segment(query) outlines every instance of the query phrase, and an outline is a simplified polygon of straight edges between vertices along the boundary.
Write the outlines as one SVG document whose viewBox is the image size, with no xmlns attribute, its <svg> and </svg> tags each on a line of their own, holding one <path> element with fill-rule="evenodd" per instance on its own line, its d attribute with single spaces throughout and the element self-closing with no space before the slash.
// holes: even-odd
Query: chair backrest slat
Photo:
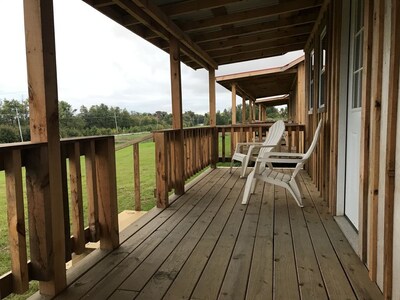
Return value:
<svg viewBox="0 0 400 300">
<path fill-rule="evenodd" d="M 278 120 L 271 126 L 268 132 L 266 139 L 263 144 L 264 146 L 267 145 L 273 145 L 277 146 L 280 142 L 285 129 L 285 125 L 283 121 L 282 120 Z M 259 153 L 259 157 L 263 157 L 264 153 L 270 152 L 275 148 L 273 147 L 269 148 L 261 148 Z"/>
</svg>

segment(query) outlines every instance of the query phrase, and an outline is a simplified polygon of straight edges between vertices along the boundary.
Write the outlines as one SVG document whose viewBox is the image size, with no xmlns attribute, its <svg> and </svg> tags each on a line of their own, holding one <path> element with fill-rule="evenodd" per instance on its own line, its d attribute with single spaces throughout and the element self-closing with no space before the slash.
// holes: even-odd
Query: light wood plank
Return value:
<svg viewBox="0 0 400 300">
<path fill-rule="evenodd" d="M 271 184 L 265 184 L 257 230 L 255 237 L 254 249 L 248 284 L 246 298 L 249 299 L 272 299 L 273 295 L 272 293 L 273 287 L 273 246 L 274 234 L 273 230 L 274 218 L 274 186 Z"/>
<path fill-rule="evenodd" d="M 203 237 L 210 224 L 215 218 L 219 218 L 219 215 L 222 205 L 224 205 L 229 194 L 238 195 L 243 187 L 243 182 L 238 182 L 238 176 L 232 176 L 228 182 L 221 188 L 216 196 L 203 214 L 197 219 L 195 224 L 185 236 L 179 244 L 161 266 L 150 279 L 139 295 L 137 299 L 161 299 L 166 291 L 178 274 L 195 247 Z M 151 269 L 154 269 L 154 262 L 150 265 L 144 264 L 137 270 L 142 277 L 135 279 L 131 278 L 131 283 L 130 287 L 135 290 L 141 290 L 143 281 L 147 279 L 146 274 L 151 273 Z M 142 279 L 144 273 L 144 280 Z"/>
<path fill-rule="evenodd" d="M 258 186 L 256 191 L 248 205 L 234 249 L 219 293 L 218 299 L 244 299 L 246 294 L 247 283 L 249 275 L 254 244 L 258 221 L 259 219 L 262 195 L 263 184 L 261 182 Z"/>
<path fill-rule="evenodd" d="M 23 188 L 22 179 L 21 150 L 14 150 L 4 155 L 4 164 L 6 180 L 6 190 L 9 243 L 11 260 L 12 280 L 13 291 L 20 294 L 26 291 L 29 286 L 29 280 L 27 260 L 26 237 L 24 210 Z"/>
<path fill-rule="evenodd" d="M 117 290 L 107 299 L 112 300 L 128 300 L 135 299 L 138 293 L 133 291 L 119 290 Z"/>
<path fill-rule="evenodd" d="M 274 242 L 274 298 L 279 299 L 300 299 L 299 290 L 299 285 L 297 281 L 297 272 L 295 262 L 295 255 L 293 249 L 292 235 L 290 226 L 290 222 L 288 212 L 287 201 L 294 201 L 291 199 L 287 199 L 286 192 L 283 188 L 275 186 L 275 211 Z"/>
<path fill-rule="evenodd" d="M 83 207 L 82 184 L 82 180 L 80 160 L 80 146 L 78 142 L 71 145 L 69 152 L 69 160 L 70 182 L 70 188 L 71 196 L 70 200 L 71 204 L 72 217 L 73 235 L 74 245 L 73 249 L 76 254 L 80 254 L 84 252 L 85 246 L 84 222 L 83 217 Z"/>
</svg>

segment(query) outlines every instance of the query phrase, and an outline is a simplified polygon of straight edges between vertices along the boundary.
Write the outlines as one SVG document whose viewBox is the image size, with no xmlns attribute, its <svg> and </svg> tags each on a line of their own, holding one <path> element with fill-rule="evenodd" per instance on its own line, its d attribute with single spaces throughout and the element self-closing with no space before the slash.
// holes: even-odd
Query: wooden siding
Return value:
<svg viewBox="0 0 400 300">
<path fill-rule="evenodd" d="M 267 184 L 259 183 L 247 207 L 240 204 L 245 180 L 240 178 L 237 170 L 231 175 L 226 167 L 207 172 L 207 176 L 202 176 L 166 209 L 154 209 L 121 233 L 121 240 L 125 240 L 118 249 L 110 253 L 80 277 L 56 299 L 78 299 L 82 298 L 109 299 L 214 299 L 218 298 L 253 299 L 381 299 L 382 295 L 376 285 L 369 280 L 367 271 L 328 212 L 327 202 L 322 198 L 306 173 L 302 171 L 300 181 L 304 196 L 305 208 L 301 210 L 284 189 Z"/>
</svg>

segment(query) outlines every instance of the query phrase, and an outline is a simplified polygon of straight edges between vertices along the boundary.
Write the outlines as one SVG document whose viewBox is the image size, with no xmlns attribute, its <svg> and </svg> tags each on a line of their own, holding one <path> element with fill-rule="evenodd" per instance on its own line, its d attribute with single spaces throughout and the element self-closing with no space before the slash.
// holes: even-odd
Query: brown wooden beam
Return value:
<svg viewBox="0 0 400 300">
<path fill-rule="evenodd" d="M 180 25 L 181 29 L 186 32 L 199 30 L 227 25 L 236 25 L 242 22 L 246 22 L 250 20 L 264 19 L 270 17 L 276 16 L 278 15 L 316 7 L 318 7 L 322 4 L 320 0 L 306 0 L 300 1 L 294 0 L 288 2 L 271 6 L 267 6 L 263 8 L 258 8 L 251 10 L 224 15 L 207 19 L 188 21 L 186 21 Z"/>
<path fill-rule="evenodd" d="M 210 9 L 219 7 L 233 3 L 240 2 L 244 0 L 192 0 L 190 1 L 184 1 L 162 5 L 160 7 L 165 14 L 169 16 L 174 16 L 186 14 L 195 11 Z"/>
<path fill-rule="evenodd" d="M 64 220 L 62 192 L 60 144 L 59 133 L 58 100 L 54 29 L 53 0 L 24 0 L 24 7 L 25 33 L 29 93 L 31 142 L 47 142 L 47 150 L 41 152 L 39 157 L 44 165 L 42 170 L 34 170 L 37 166 L 27 171 L 27 179 L 30 175 L 30 183 L 35 184 L 40 183 L 40 178 L 34 177 L 40 172 L 47 181 L 44 186 L 31 185 L 30 236 L 37 234 L 33 239 L 37 242 L 42 243 L 48 247 L 45 252 L 40 252 L 43 248 L 38 247 L 33 259 L 38 262 L 37 266 L 41 265 L 43 257 L 47 264 L 49 278 L 40 282 L 40 290 L 43 295 L 55 295 L 66 287 L 64 226 L 62 220 Z M 32 242 L 31 244 L 31 260 L 32 256 Z"/>
<path fill-rule="evenodd" d="M 209 112 L 210 122 L 210 126 L 216 126 L 216 89 L 215 70 L 211 68 L 209 70 Z"/>
<path fill-rule="evenodd" d="M 216 63 L 209 55 L 190 39 L 190 37 L 184 32 L 166 15 L 162 12 L 160 8 L 155 5 L 150 1 L 140 0 L 130 0 L 136 4 L 139 9 L 150 17 L 152 21 L 149 25 L 156 23 L 163 28 L 172 36 L 176 38 L 180 43 L 184 45 L 190 49 L 203 60 L 207 62 L 207 64 L 215 69 L 218 67 Z M 113 0 L 119 2 L 123 1 L 126 5 L 130 1 L 122 0 Z M 203 66 L 206 68 L 209 66 Z"/>
<path fill-rule="evenodd" d="M 172 119 L 174 129 L 180 129 L 174 142 L 175 165 L 173 166 L 176 173 L 176 179 L 175 194 L 180 195 L 184 194 L 184 148 L 183 131 L 182 108 L 182 100 L 181 79 L 180 56 L 180 51 L 179 42 L 175 38 L 171 38 L 170 43 L 170 60 L 171 82 L 172 110 L 173 120 Z"/>
<path fill-rule="evenodd" d="M 215 59 L 219 65 L 237 62 L 263 58 L 275 56 L 282 55 L 288 52 L 298 50 L 302 50 L 304 46 L 304 42 L 296 44 L 285 46 L 274 48 L 263 50 L 263 49 L 252 52 L 246 53 L 233 54 L 225 57 L 217 58 Z"/>
<path fill-rule="evenodd" d="M 239 46 L 228 49 L 217 50 L 209 51 L 209 54 L 213 56 L 216 59 L 234 54 L 240 54 L 244 53 L 270 49 L 281 47 L 282 48 L 295 44 L 299 44 L 305 45 L 308 35 L 296 36 L 298 37 L 287 38 L 271 41 L 264 42 L 252 45 L 243 46 Z"/>
<path fill-rule="evenodd" d="M 273 41 L 285 38 L 289 38 L 299 36 L 308 35 L 312 29 L 312 26 L 308 24 L 309 25 L 305 25 L 294 27 L 289 27 L 272 31 L 273 30 L 263 33 L 258 33 L 250 35 L 243 36 L 239 36 L 234 38 L 230 38 L 222 41 L 211 41 L 201 46 L 205 51 L 212 51 L 241 46 L 246 48 L 246 45 L 251 45 L 257 47 L 254 45 L 266 43 L 268 41 Z"/>
</svg>

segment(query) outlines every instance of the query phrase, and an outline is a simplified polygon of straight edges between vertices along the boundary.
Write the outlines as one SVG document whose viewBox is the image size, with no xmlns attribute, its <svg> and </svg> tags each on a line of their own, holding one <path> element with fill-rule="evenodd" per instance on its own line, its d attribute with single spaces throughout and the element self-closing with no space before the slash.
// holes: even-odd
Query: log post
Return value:
<svg viewBox="0 0 400 300">
<path fill-rule="evenodd" d="M 47 150 L 41 151 L 40 157 L 43 161 L 37 165 L 32 163 L 41 170 L 27 169 L 27 177 L 39 174 L 44 176 L 36 179 L 47 179 L 46 181 L 30 182 L 46 184 L 42 186 L 31 186 L 30 203 L 30 235 L 36 232 L 37 236 L 31 236 L 31 261 L 44 262 L 40 259 L 45 258 L 47 275 L 40 279 L 40 293 L 47 295 L 55 295 L 66 287 L 64 224 L 59 221 L 64 219 L 63 210 L 59 129 L 57 81 L 54 28 L 53 0 L 24 0 L 24 7 L 25 33 L 29 94 L 31 141 L 36 142 L 48 142 Z M 32 242 L 47 246 L 44 248 L 32 247 Z"/>
<path fill-rule="evenodd" d="M 133 154 L 134 174 L 134 178 L 135 198 L 135 211 L 141 211 L 141 204 L 140 183 L 140 169 L 139 148 L 139 143 L 135 143 L 133 146 Z"/>
<path fill-rule="evenodd" d="M 209 72 L 209 108 L 210 122 L 210 126 L 216 126 L 216 86 L 215 73 L 215 69 L 214 69 L 210 67 Z"/>
<path fill-rule="evenodd" d="M 162 132 L 154 132 L 155 152 L 155 160 L 157 168 L 156 169 L 156 193 L 157 207 L 161 208 L 165 208 L 169 205 L 168 200 L 168 182 L 166 177 L 168 173 L 167 154 L 167 148 L 165 134 Z"/>
</svg>

